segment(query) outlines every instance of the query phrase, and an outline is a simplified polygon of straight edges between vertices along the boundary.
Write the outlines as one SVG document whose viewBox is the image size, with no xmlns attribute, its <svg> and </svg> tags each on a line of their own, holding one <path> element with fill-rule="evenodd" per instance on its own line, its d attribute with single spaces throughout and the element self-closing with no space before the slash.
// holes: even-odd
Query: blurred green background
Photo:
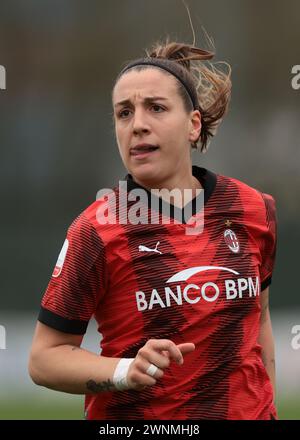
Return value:
<svg viewBox="0 0 300 440">
<path fill-rule="evenodd" d="M 78 420 L 83 419 L 83 414 L 82 405 L 73 396 L 72 399 L 67 399 L 57 402 L 45 402 L 38 400 L 38 402 L 32 401 L 29 406 L 27 399 L 17 403 L 13 403 L 8 405 L 0 404 L 1 419 L 11 420 L 15 419 L 28 420 L 28 419 L 33 420 Z M 289 420 L 299 419 L 299 401 L 288 400 L 280 403 L 278 407 L 278 411 L 280 419 Z"/>
<path fill-rule="evenodd" d="M 125 174 L 115 142 L 111 117 L 111 88 L 116 76 L 125 62 L 143 54 L 143 50 L 156 40 L 170 35 L 174 40 L 193 42 L 187 13 L 181 0 L 110 0 L 42 0 L 0 0 L 0 65 L 6 66 L 7 88 L 0 91 L 0 178 L 1 234 L 0 323 L 6 330 L 6 349 L 0 349 L 0 418 L 83 418 L 82 397 L 65 395 L 38 388 L 30 382 L 27 372 L 27 358 L 40 301 L 49 279 L 68 226 L 79 213 L 94 200 L 99 189 L 112 186 Z M 296 281 L 300 235 L 298 223 L 300 207 L 300 150 L 299 145 L 300 91 L 291 88 L 292 67 L 299 64 L 300 18 L 300 3 L 296 0 L 282 2 L 250 0 L 188 0 L 196 35 L 196 45 L 207 47 L 203 26 L 216 45 L 216 61 L 226 60 L 233 68 L 233 92 L 230 110 L 206 154 L 194 153 L 194 163 L 237 178 L 276 197 L 279 223 L 278 252 L 270 299 L 277 352 L 278 407 L 280 418 L 300 418 L 300 350 L 292 349 L 292 326 L 300 324 L 300 298 Z M 97 352 L 98 342 L 91 333 L 86 343 Z"/>
</svg>

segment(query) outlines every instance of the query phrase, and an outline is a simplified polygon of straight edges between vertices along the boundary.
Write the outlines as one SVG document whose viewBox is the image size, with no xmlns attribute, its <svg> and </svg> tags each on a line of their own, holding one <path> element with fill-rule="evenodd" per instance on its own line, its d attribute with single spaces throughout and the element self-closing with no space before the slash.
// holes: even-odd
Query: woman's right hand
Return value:
<svg viewBox="0 0 300 440">
<path fill-rule="evenodd" d="M 138 352 L 134 360 L 130 366 L 127 375 L 127 381 L 129 388 L 137 390 L 143 390 L 145 387 L 155 385 L 158 379 L 162 378 L 164 374 L 164 370 L 169 367 L 171 361 L 175 361 L 178 365 L 182 365 L 184 361 L 183 356 L 186 354 L 195 350 L 195 345 L 192 343 L 184 343 L 176 345 L 175 343 L 167 339 L 150 339 Z M 157 367 L 157 370 L 153 376 L 149 375 L 147 371 L 151 364 Z"/>
</svg>

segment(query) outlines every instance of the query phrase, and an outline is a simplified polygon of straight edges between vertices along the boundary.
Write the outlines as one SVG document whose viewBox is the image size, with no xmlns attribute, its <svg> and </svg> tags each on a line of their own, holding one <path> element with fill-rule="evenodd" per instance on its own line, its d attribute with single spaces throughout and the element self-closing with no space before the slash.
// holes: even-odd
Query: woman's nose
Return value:
<svg viewBox="0 0 300 440">
<path fill-rule="evenodd" d="M 133 130 L 134 134 L 145 133 L 150 131 L 150 128 L 144 111 L 142 110 L 136 110 L 133 117 Z"/>
</svg>

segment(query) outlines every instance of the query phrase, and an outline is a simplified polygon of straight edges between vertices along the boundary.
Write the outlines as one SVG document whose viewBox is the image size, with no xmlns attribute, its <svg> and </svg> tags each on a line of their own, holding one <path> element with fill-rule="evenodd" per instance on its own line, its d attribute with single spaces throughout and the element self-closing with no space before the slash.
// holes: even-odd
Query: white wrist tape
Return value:
<svg viewBox="0 0 300 440">
<path fill-rule="evenodd" d="M 136 358 L 122 358 L 117 365 L 113 376 L 113 383 L 118 390 L 120 391 L 129 389 L 129 386 L 127 380 L 127 375 L 129 368 L 131 364 L 134 360 Z"/>
</svg>

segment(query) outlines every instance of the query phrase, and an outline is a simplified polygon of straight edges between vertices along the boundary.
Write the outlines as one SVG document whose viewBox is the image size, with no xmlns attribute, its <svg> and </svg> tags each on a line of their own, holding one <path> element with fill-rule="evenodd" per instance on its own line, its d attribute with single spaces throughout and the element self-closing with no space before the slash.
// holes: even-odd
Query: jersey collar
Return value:
<svg viewBox="0 0 300 440">
<path fill-rule="evenodd" d="M 215 188 L 217 180 L 216 174 L 204 168 L 193 165 L 192 168 L 192 172 L 193 176 L 197 178 L 204 190 L 204 205 L 207 203 L 213 192 Z M 131 174 L 129 174 L 125 177 L 127 184 L 127 190 L 128 192 L 134 189 L 141 189 L 145 190 L 148 196 L 148 205 L 151 209 L 151 193 L 146 189 L 140 185 L 136 182 L 134 180 Z M 171 204 L 169 206 L 170 217 L 179 220 L 183 223 L 185 223 L 183 214 L 183 210 Z M 196 213 L 196 206 L 197 196 L 189 203 L 192 204 L 192 213 L 193 217 Z M 167 203 L 160 199 L 159 202 L 159 212 L 163 212 L 162 206 Z"/>
</svg>

